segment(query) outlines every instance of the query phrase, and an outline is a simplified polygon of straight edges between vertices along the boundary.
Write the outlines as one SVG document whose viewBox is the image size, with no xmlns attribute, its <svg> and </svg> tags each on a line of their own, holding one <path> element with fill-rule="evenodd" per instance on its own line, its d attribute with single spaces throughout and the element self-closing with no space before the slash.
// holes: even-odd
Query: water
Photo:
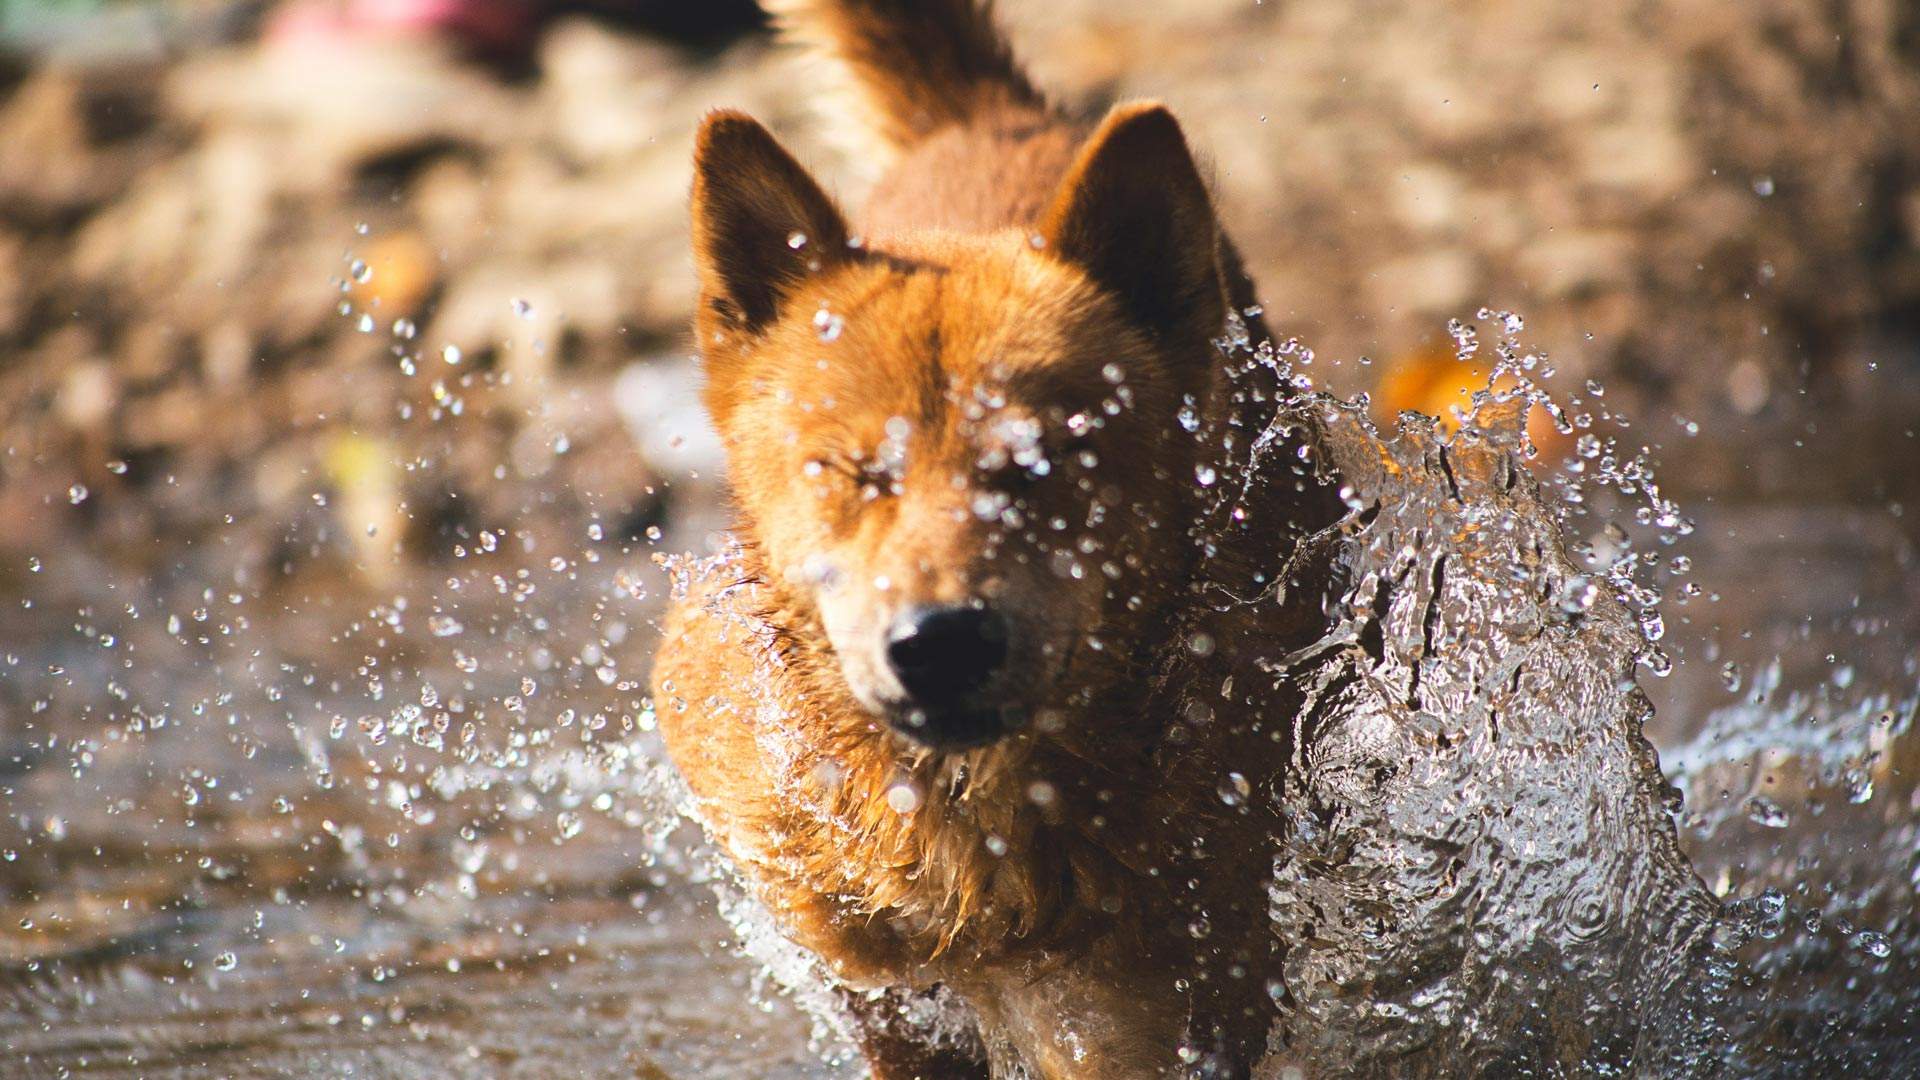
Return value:
<svg viewBox="0 0 1920 1080">
<path fill-rule="evenodd" d="M 1290 777 L 1292 834 L 1282 838 L 1272 893 L 1273 923 L 1295 945 L 1285 979 L 1293 1044 L 1334 1075 L 1828 1075 L 1849 1068 L 1893 1076 L 1920 1068 L 1920 990 L 1915 987 L 1915 890 L 1920 887 L 1912 726 L 1920 708 L 1913 545 L 1870 513 L 1813 529 L 1779 508 L 1718 513 L 1705 519 L 1722 547 L 1694 542 L 1702 527 L 1662 494 L 1650 456 L 1588 435 L 1543 489 L 1519 462 L 1535 457 L 1521 414 L 1542 408 L 1565 434 L 1608 420 L 1596 383 L 1562 406 L 1527 374 L 1551 367 L 1519 350 L 1514 316 L 1481 311 L 1497 332 L 1495 372 L 1460 433 L 1447 437 L 1421 416 L 1378 433 L 1360 410 L 1334 399 L 1309 399 L 1300 424 L 1320 432 L 1315 457 L 1336 470 L 1353 515 L 1330 557 L 1343 583 L 1323 642 L 1277 666 L 1313 687 Z M 1665 777 L 1643 733 L 1654 720 L 1643 685 L 1659 690 L 1676 669 L 1670 650 L 1720 664 L 1723 693 L 1664 693 L 1673 743 Z M 1702 589 L 1691 550 L 1720 568 L 1742 566 L 1765 602 Z M 1479 334 L 1455 324 L 1463 360 L 1477 351 Z"/>
<path fill-rule="evenodd" d="M 425 554 L 391 556 L 392 521 L 349 445 L 292 519 L 232 516 L 155 548 L 121 542 L 98 522 L 163 488 L 49 485 L 49 526 L 0 550 L 0 1042 L 18 1074 L 828 1076 L 832 1039 L 777 989 L 796 963 L 741 904 L 714 915 L 712 863 L 677 821 L 642 688 L 664 586 L 652 554 L 706 545 L 715 521 L 710 445 L 696 426 L 661 441 L 661 417 L 645 420 L 678 496 L 666 536 L 572 479 L 580 433 L 550 432 L 480 487 L 498 499 L 488 513 L 429 532 Z M 1270 920 L 1297 945 L 1280 988 L 1297 1043 L 1362 1074 L 1508 1072 L 1526 1054 L 1605 1072 L 1632 1054 L 1687 1072 L 1892 1075 L 1917 1068 L 1920 752 L 1911 733 L 1920 678 L 1920 583 L 1908 540 L 1872 505 L 1672 506 L 1592 389 L 1555 405 L 1583 448 L 1530 481 L 1513 405 L 1489 394 L 1467 433 L 1449 441 L 1423 423 L 1378 433 L 1346 402 L 1310 400 L 1319 466 L 1338 466 L 1357 528 L 1340 538 L 1325 646 L 1273 665 L 1335 703 L 1306 719 L 1270 889 Z M 1455 340 L 1499 354 L 1505 391 L 1554 386 L 1508 316 L 1491 312 Z M 484 421 L 453 406 L 494 388 L 452 380 L 411 420 L 448 461 Z M 683 368 L 652 364 L 622 383 L 641 409 L 691 401 Z M 1263 798 L 1261 778 L 1228 776 L 1222 799 Z M 1646 725 L 1684 802 L 1652 770 Z M 1227 499 L 1245 476 L 1194 479 Z M 473 368 L 416 364 L 426 381 Z"/>
<path fill-rule="evenodd" d="M 1651 649 L 1627 609 L 1610 595 L 1589 596 L 1586 576 L 1560 552 L 1557 520 L 1507 446 L 1474 435 L 1443 442 L 1429 422 L 1411 420 L 1384 446 L 1355 411 L 1320 402 L 1321 455 L 1349 486 L 1353 538 L 1330 554 L 1346 583 L 1322 645 L 1282 667 L 1311 688 L 1285 807 L 1292 828 L 1279 847 L 1271 893 L 1272 923 L 1295 947 L 1287 962 L 1294 1039 L 1356 1074 L 1513 1075 L 1540 1061 L 1583 1075 L 1640 1067 L 1689 1072 L 1718 1031 L 1702 1010 L 1716 904 L 1680 856 L 1662 782 L 1639 731 L 1651 707 L 1631 683 L 1635 661 Z"/>
<path fill-rule="evenodd" d="M 6 720 L 0 752 L 0 1037 L 12 1075 L 468 1075 L 816 1076 L 806 1023 L 778 1001 L 756 996 L 754 968 L 738 960 L 682 838 L 670 843 L 672 785 L 659 774 L 631 683 L 619 674 L 620 618 L 644 628 L 649 601 L 619 587 L 620 570 L 599 562 L 576 583 L 516 545 L 495 545 L 498 558 L 379 595 L 324 561 L 280 582 L 215 590 L 128 574 L 74 551 L 46 555 L 26 606 L 10 604 L 0 701 Z M 516 582 L 522 561 L 543 568 L 533 596 L 493 582 Z"/>
</svg>

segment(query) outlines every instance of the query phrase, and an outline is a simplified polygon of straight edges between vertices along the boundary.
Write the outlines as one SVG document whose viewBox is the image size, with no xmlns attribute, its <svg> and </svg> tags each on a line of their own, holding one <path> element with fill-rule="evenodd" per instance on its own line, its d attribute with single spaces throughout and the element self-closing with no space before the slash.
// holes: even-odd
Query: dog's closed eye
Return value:
<svg viewBox="0 0 1920 1080">
<path fill-rule="evenodd" d="M 863 501 L 871 501 L 886 496 L 899 494 L 901 489 L 900 477 L 897 472 L 879 461 L 863 455 L 829 452 L 810 457 L 803 465 L 803 473 L 810 478 L 832 481 L 835 485 L 857 491 Z"/>
</svg>

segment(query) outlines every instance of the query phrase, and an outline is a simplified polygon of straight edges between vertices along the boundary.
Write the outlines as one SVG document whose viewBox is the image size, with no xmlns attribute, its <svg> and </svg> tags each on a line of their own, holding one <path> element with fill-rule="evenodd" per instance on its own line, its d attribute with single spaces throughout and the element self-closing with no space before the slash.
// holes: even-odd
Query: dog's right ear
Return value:
<svg viewBox="0 0 1920 1080">
<path fill-rule="evenodd" d="M 1143 327 L 1158 334 L 1176 332 L 1208 338 L 1218 335 L 1227 315 L 1218 258 L 1218 228 L 1207 189 L 1176 120 L 1164 106 L 1152 103 L 1116 105 L 1087 140 L 1039 224 L 1039 234 L 1053 254 L 1078 265 L 1119 298 Z"/>
<path fill-rule="evenodd" d="M 692 240 L 700 286 L 702 349 L 712 347 L 714 334 L 725 338 L 756 334 L 775 318 L 783 300 L 807 275 L 849 255 L 846 221 L 818 184 L 761 124 L 742 113 L 722 110 L 707 116 L 696 139 L 692 201 Z"/>
</svg>

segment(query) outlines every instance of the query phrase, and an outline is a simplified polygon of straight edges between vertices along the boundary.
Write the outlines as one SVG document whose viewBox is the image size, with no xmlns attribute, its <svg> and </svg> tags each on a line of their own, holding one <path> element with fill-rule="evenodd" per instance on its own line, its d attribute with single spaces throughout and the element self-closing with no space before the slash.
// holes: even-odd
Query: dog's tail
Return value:
<svg viewBox="0 0 1920 1080">
<path fill-rule="evenodd" d="M 1020 69 L 992 21 L 992 0 L 761 0 L 786 36 L 842 64 L 851 77 L 853 95 L 871 132 L 889 151 L 902 152 L 934 132 L 996 110 L 1041 111 L 1046 103 Z"/>
</svg>

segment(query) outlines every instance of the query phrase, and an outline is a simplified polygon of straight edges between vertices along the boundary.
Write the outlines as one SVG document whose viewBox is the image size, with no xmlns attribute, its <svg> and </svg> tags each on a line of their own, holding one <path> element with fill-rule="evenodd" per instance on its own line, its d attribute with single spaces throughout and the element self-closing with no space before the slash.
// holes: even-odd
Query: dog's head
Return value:
<svg viewBox="0 0 1920 1080">
<path fill-rule="evenodd" d="M 1225 313 L 1214 212 L 1178 126 L 1163 107 L 1119 107 L 1086 142 L 1036 227 L 989 235 L 928 234 L 862 242 L 814 180 L 757 122 L 736 113 L 713 114 L 699 135 L 693 203 L 694 248 L 702 286 L 697 331 L 706 366 L 706 402 L 725 443 L 743 527 L 786 592 L 817 612 L 848 688 L 863 706 L 919 745 L 949 749 L 983 744 L 1024 723 L 1044 731 L 1124 665 L 1144 621 L 1158 615 L 1188 560 L 1206 470 L 1197 419 Z"/>
</svg>

